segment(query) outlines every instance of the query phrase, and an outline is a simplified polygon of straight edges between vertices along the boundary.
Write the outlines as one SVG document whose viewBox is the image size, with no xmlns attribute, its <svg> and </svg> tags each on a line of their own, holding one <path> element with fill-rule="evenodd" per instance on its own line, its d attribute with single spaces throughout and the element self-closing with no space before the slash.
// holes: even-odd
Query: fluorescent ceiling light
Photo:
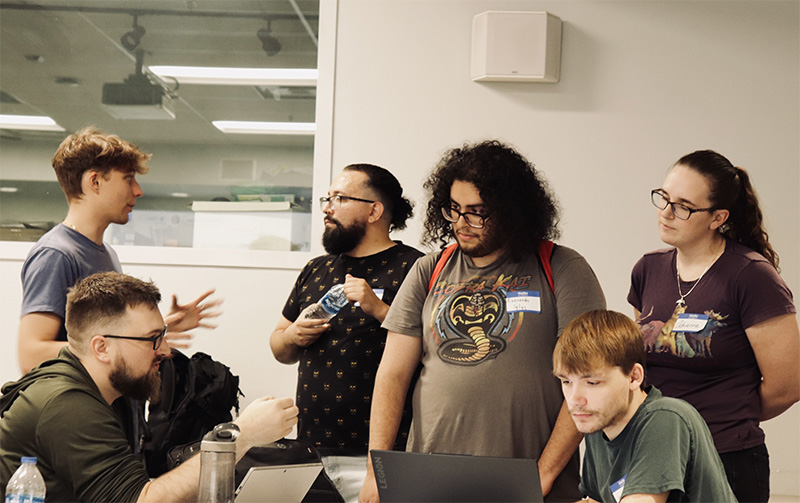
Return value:
<svg viewBox="0 0 800 503">
<path fill-rule="evenodd" d="M 313 69 L 242 68 L 171 66 L 150 66 L 149 71 L 160 78 L 174 78 L 181 84 L 233 85 L 262 86 L 270 85 L 283 86 L 316 86 L 319 70 Z"/>
<path fill-rule="evenodd" d="M 267 122 L 245 121 L 212 121 L 212 124 L 222 132 L 232 134 L 260 134 L 283 135 L 314 135 L 316 128 L 314 123 L 284 122 Z"/>
<path fill-rule="evenodd" d="M 16 187 L 4 186 L 6 187 L 0 187 L 0 193 L 14 193 L 18 192 L 19 189 Z"/>
<path fill-rule="evenodd" d="M 0 129 L 34 130 L 41 131 L 55 131 L 62 132 L 66 130 L 57 124 L 54 120 L 46 116 L 9 115 L 4 115 L 0 114 Z"/>
</svg>

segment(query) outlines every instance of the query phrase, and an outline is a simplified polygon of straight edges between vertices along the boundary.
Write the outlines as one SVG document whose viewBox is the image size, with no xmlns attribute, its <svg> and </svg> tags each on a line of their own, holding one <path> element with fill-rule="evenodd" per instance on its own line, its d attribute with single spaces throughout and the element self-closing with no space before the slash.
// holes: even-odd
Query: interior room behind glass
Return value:
<svg viewBox="0 0 800 503">
<path fill-rule="evenodd" d="M 308 250 L 310 239 L 315 109 L 319 0 L 41 0 L 0 2 L 0 116 L 48 116 L 54 121 L 50 131 L 25 129 L 4 123 L 0 127 L 0 240 L 34 241 L 62 220 L 68 208 L 50 163 L 59 143 L 70 133 L 89 125 L 119 136 L 153 155 L 148 174 L 137 177 L 144 192 L 126 226 L 111 225 L 104 239 L 118 245 L 287 250 Z M 261 81 L 201 83 L 179 76 L 154 73 L 159 66 L 302 70 L 304 78 L 292 80 L 281 75 Z M 126 94 L 134 84 L 146 87 L 156 95 L 143 105 L 125 106 L 113 92 Z M 278 130 L 241 133 L 215 121 L 237 121 L 279 124 Z"/>
</svg>

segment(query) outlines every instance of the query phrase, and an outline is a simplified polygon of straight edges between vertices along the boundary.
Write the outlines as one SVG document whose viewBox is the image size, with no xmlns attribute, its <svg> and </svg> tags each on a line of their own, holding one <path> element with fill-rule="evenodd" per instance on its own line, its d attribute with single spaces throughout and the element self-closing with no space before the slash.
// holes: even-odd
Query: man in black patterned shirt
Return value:
<svg viewBox="0 0 800 503">
<path fill-rule="evenodd" d="M 325 216 L 324 246 L 328 254 L 311 260 L 301 272 L 282 312 L 282 317 L 269 341 L 275 359 L 286 364 L 298 363 L 297 404 L 299 408 L 298 438 L 309 442 L 321 451 L 326 472 L 346 502 L 356 501 L 365 476 L 371 402 L 375 375 L 385 346 L 386 332 L 380 326 L 405 276 L 422 252 L 390 239 L 390 231 L 404 228 L 406 220 L 412 215 L 412 207 L 395 177 L 384 168 L 367 164 L 348 165 L 333 182 L 326 197 L 321 198 L 321 206 Z M 335 284 L 341 284 L 350 303 L 328 322 L 306 318 L 307 311 Z M 405 414 L 396 448 L 404 448 L 411 414 Z"/>
</svg>

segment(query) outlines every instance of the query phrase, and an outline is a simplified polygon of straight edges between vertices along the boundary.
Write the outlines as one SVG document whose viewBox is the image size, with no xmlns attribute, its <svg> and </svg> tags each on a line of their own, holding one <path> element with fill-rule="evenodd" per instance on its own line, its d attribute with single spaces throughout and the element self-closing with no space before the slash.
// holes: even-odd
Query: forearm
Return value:
<svg viewBox="0 0 800 503">
<path fill-rule="evenodd" d="M 62 323 L 62 318 L 50 313 L 31 313 L 21 317 L 18 334 L 18 356 L 20 368 L 23 374 L 47 360 L 56 358 L 62 348 L 66 346 L 66 342 L 56 340 Z"/>
<path fill-rule="evenodd" d="M 391 450 L 395 442 L 401 421 L 407 389 L 407 385 L 401 389 L 392 387 L 386 379 L 381 382 L 376 379 L 376 385 L 374 391 L 371 409 L 369 445 L 369 449 Z"/>
<path fill-rule="evenodd" d="M 566 403 L 563 403 L 553 430 L 538 462 L 542 488 L 545 495 L 549 493 L 555 480 L 567 464 L 579 445 L 583 437 L 577 430 L 567 408 Z"/>
<path fill-rule="evenodd" d="M 378 322 L 382 324 L 385 318 L 388 313 L 390 306 L 381 301 L 379 301 L 378 305 L 374 308 L 373 312 L 369 314 L 375 318 Z"/>
<path fill-rule="evenodd" d="M 200 467 L 200 455 L 196 454 L 174 469 L 149 482 L 140 493 L 137 503 L 153 502 L 158 503 L 167 501 L 174 502 L 197 502 Z"/>
<path fill-rule="evenodd" d="M 67 346 L 67 342 L 61 341 L 44 341 L 38 340 L 36 341 L 28 341 L 24 344 L 20 343 L 18 351 L 20 369 L 24 375 L 33 368 L 50 359 L 56 358 L 63 347 Z"/>
<path fill-rule="evenodd" d="M 748 339 L 753 349 L 762 378 L 759 389 L 761 400 L 761 420 L 767 420 L 779 415 L 800 399 L 800 331 L 795 314 L 791 313 L 769 319 L 746 329 Z"/>
<path fill-rule="evenodd" d="M 800 384 L 795 381 L 800 380 L 800 376 L 795 374 L 787 373 L 786 378 L 794 383 L 790 386 L 771 387 L 766 380 L 762 380 L 760 387 L 761 401 L 761 421 L 765 421 L 773 418 L 784 412 L 800 399 L 798 391 Z"/>
<path fill-rule="evenodd" d="M 270 347 L 276 360 L 284 364 L 293 364 L 297 362 L 300 356 L 300 347 L 292 342 L 294 338 L 295 325 L 293 324 L 283 329 L 276 329 L 272 334 L 270 338 Z"/>
</svg>

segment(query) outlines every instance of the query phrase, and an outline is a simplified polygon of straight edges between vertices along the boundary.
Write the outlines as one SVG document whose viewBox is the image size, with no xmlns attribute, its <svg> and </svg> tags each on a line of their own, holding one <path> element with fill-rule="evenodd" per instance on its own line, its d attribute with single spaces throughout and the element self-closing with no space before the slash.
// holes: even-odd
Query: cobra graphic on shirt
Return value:
<svg viewBox="0 0 800 503">
<path fill-rule="evenodd" d="M 674 327 L 680 316 L 686 312 L 686 305 L 677 304 L 671 318 L 665 321 L 655 320 L 646 321 L 653 313 L 652 307 L 647 315 L 641 314 L 637 320 L 642 333 L 645 350 L 649 353 L 667 353 L 682 358 L 712 358 L 711 341 L 714 334 L 727 324 L 722 321 L 728 318 L 712 310 L 704 311 L 704 315 L 708 316 L 708 320 L 703 328 L 697 331 L 675 331 Z"/>
<path fill-rule="evenodd" d="M 465 282 L 441 284 L 433 291 L 434 304 L 431 314 L 431 323 L 434 340 L 438 346 L 437 354 L 445 362 L 462 365 L 476 365 L 495 358 L 503 352 L 519 331 L 526 313 L 522 311 L 509 313 L 507 303 L 508 292 L 523 291 L 529 288 L 530 276 L 501 275 L 497 276 L 473 278 Z"/>
</svg>

